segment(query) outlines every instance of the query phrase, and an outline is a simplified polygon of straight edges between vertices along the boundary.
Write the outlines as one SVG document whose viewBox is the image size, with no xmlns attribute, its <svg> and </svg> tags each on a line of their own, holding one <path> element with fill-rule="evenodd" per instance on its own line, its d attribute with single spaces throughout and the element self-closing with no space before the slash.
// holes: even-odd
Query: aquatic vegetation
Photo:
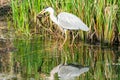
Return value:
<svg viewBox="0 0 120 80">
<path fill-rule="evenodd" d="M 58 34 L 59 31 L 57 30 L 56 25 L 55 25 L 50 21 L 49 17 L 40 18 L 39 21 L 36 17 L 36 16 L 44 7 L 48 6 L 52 6 L 56 10 L 56 14 L 63 11 L 69 12 L 74 14 L 81 18 L 81 20 L 89 26 L 91 32 L 87 33 L 81 31 L 77 31 L 79 32 L 79 35 L 78 35 L 81 40 L 88 41 L 88 42 L 96 44 L 97 43 L 101 43 L 101 45 L 105 43 L 107 43 L 107 45 L 112 45 L 116 44 L 117 45 L 119 44 L 119 40 L 120 24 L 119 19 L 120 19 L 119 15 L 120 7 L 119 9 L 120 1 L 118 0 L 98 0 L 100 1 L 94 0 L 88 0 L 90 1 L 84 0 L 86 1 L 80 0 L 54 0 L 56 1 L 50 0 L 46 1 L 42 0 L 34 0 L 36 1 L 30 0 L 12 0 L 11 3 L 13 20 L 13 24 L 16 31 L 15 31 L 17 35 L 23 35 L 30 36 L 37 33 L 40 33 L 41 36 L 50 37 L 50 33 L 51 35 L 52 33 L 51 37 L 54 38 L 55 38 L 56 35 L 54 34 Z M 71 36 L 73 35 L 68 34 Z M 59 35 L 58 38 L 60 35 L 59 33 Z"/>
<path fill-rule="evenodd" d="M 20 73 L 22 78 L 26 78 L 24 79 L 26 80 L 32 77 L 33 78 L 36 80 L 42 79 L 40 80 L 45 80 L 45 78 L 50 76 L 52 72 L 53 73 L 56 72 L 56 68 L 54 71 L 54 67 L 66 62 L 67 64 L 62 67 L 62 66 L 58 69 L 63 69 L 64 66 L 68 67 L 68 64 L 71 65 L 69 63 L 78 64 L 85 66 L 89 66 L 89 70 L 87 73 L 83 74 L 82 74 L 75 80 L 102 80 L 100 79 L 104 80 L 108 79 L 113 80 L 118 80 L 119 78 L 120 71 L 119 68 L 119 59 L 120 59 L 119 55 L 119 51 L 115 50 L 111 50 L 110 48 L 105 49 L 105 48 L 106 47 L 102 48 L 99 46 L 92 46 L 82 43 L 78 46 L 69 48 L 68 46 L 62 50 L 58 50 L 57 48 L 53 49 L 47 49 L 50 48 L 50 44 L 54 44 L 54 43 L 50 41 L 46 40 L 42 42 L 41 37 L 37 37 L 35 38 L 30 40 L 26 39 L 27 40 L 22 40 L 18 39 L 14 40 L 14 44 L 18 50 L 19 51 L 14 52 L 14 54 L 12 54 L 12 58 L 13 62 L 12 62 L 16 67 L 13 69 L 18 69 L 18 74 Z M 55 80 L 58 80 L 59 77 L 55 75 L 54 74 Z M 16 65 L 14 64 L 17 63 Z M 47 41 L 47 43 L 45 42 Z M 54 47 L 53 45 L 52 47 Z"/>
</svg>

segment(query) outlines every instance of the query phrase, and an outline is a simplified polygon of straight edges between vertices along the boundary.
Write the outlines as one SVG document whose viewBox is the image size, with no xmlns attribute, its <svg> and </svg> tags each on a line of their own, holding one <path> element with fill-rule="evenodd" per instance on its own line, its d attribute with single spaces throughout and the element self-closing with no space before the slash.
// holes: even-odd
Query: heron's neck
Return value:
<svg viewBox="0 0 120 80">
<path fill-rule="evenodd" d="M 52 12 L 50 12 L 50 17 L 52 21 L 58 25 L 60 30 L 64 33 L 64 31 L 62 27 L 60 27 L 57 17 L 54 15 L 54 11 Z"/>
<path fill-rule="evenodd" d="M 53 22 L 57 24 L 58 24 L 57 18 L 54 14 L 54 12 L 52 12 L 51 14 L 50 12 L 50 17 Z"/>
</svg>

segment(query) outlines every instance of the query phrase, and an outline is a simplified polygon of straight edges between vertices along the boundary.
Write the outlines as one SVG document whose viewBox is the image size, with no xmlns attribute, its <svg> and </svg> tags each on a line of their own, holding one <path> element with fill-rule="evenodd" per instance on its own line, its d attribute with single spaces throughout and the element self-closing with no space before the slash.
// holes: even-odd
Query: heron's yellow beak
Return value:
<svg viewBox="0 0 120 80">
<path fill-rule="evenodd" d="M 44 8 L 42 11 L 37 14 L 37 18 L 42 17 L 45 12 Z"/>
<path fill-rule="evenodd" d="M 42 11 L 37 14 L 39 15 L 40 14 L 44 14 L 45 12 L 44 8 Z"/>
<path fill-rule="evenodd" d="M 44 14 L 45 12 L 44 8 L 40 13 L 40 14 Z"/>
</svg>

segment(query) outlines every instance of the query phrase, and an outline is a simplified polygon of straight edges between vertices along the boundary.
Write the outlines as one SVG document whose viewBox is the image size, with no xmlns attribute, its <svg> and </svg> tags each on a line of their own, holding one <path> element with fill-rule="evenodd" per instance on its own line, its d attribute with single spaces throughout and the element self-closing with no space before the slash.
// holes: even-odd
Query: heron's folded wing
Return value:
<svg viewBox="0 0 120 80">
<path fill-rule="evenodd" d="M 70 13 L 65 12 L 61 12 L 58 16 L 58 22 L 61 27 L 65 29 L 76 30 L 80 29 L 84 31 L 88 31 L 89 29 L 78 17 Z"/>
</svg>

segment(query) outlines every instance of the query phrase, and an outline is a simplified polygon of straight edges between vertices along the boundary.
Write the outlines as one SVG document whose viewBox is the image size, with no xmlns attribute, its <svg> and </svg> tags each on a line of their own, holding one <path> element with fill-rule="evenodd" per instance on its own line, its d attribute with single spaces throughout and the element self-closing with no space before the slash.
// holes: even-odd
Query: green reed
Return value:
<svg viewBox="0 0 120 80">
<path fill-rule="evenodd" d="M 100 1 L 94 0 L 88 0 L 90 1 L 84 0 L 86 1 L 82 0 L 46 0 L 48 1 L 40 0 L 22 0 L 24 1 L 18 0 L 12 0 L 11 7 L 12 5 L 13 21 L 14 27 L 16 31 L 17 34 L 23 34 L 29 36 L 34 33 L 36 33 L 40 31 L 41 35 L 45 36 L 49 35 L 49 32 L 50 30 L 54 32 L 56 28 L 54 30 L 53 26 L 54 26 L 48 17 L 45 17 L 47 18 L 41 20 L 39 23 L 39 21 L 36 17 L 37 14 L 43 9 L 47 6 L 52 6 L 55 10 L 57 15 L 60 12 L 64 11 L 72 13 L 76 15 L 81 18 L 82 21 L 90 28 L 90 32 L 87 32 L 79 31 L 80 36 L 82 40 L 87 40 L 87 34 L 88 36 L 89 34 L 88 38 L 89 38 L 93 39 L 92 35 L 95 34 L 97 38 L 100 42 L 104 42 L 111 43 L 115 32 L 114 29 L 115 29 L 114 24 L 118 23 L 117 24 L 117 26 L 116 26 L 120 32 L 120 26 L 119 28 L 120 23 L 119 21 L 120 17 L 116 18 L 116 14 L 118 13 L 120 8 L 119 9 L 120 1 L 118 0 L 98 0 Z M 41 22 L 45 25 L 39 26 L 42 24 L 40 23 Z M 50 35 L 54 37 L 56 35 Z M 95 40 L 94 42 L 96 42 Z"/>
<path fill-rule="evenodd" d="M 90 70 L 83 75 L 79 75 L 81 76 L 76 80 L 82 79 L 80 80 L 110 80 L 118 80 L 120 71 L 119 70 L 119 65 L 116 65 L 117 63 L 119 64 L 119 60 L 118 62 L 119 56 L 117 59 L 119 52 L 112 50 L 112 52 L 109 48 L 105 49 L 105 48 L 102 49 L 98 46 L 86 45 L 83 43 L 82 43 L 76 47 L 71 47 L 65 46 L 65 48 L 61 50 L 56 49 L 58 48 L 52 48 L 56 46 L 51 46 L 51 44 L 55 44 L 52 42 L 48 40 L 50 39 L 44 40 L 40 37 L 35 37 L 34 39 L 26 40 L 18 39 L 14 40 L 14 44 L 18 50 L 12 54 L 13 60 L 13 64 L 14 66 L 15 62 L 19 63 L 19 71 L 21 75 L 22 78 L 25 78 L 25 80 L 29 79 L 31 77 L 35 78 L 35 80 L 39 80 L 40 79 L 44 80 L 45 77 L 50 75 L 50 71 L 56 66 L 62 63 L 75 63 L 80 64 L 85 66 L 89 66 Z M 47 40 L 47 44 L 46 42 Z"/>
</svg>

